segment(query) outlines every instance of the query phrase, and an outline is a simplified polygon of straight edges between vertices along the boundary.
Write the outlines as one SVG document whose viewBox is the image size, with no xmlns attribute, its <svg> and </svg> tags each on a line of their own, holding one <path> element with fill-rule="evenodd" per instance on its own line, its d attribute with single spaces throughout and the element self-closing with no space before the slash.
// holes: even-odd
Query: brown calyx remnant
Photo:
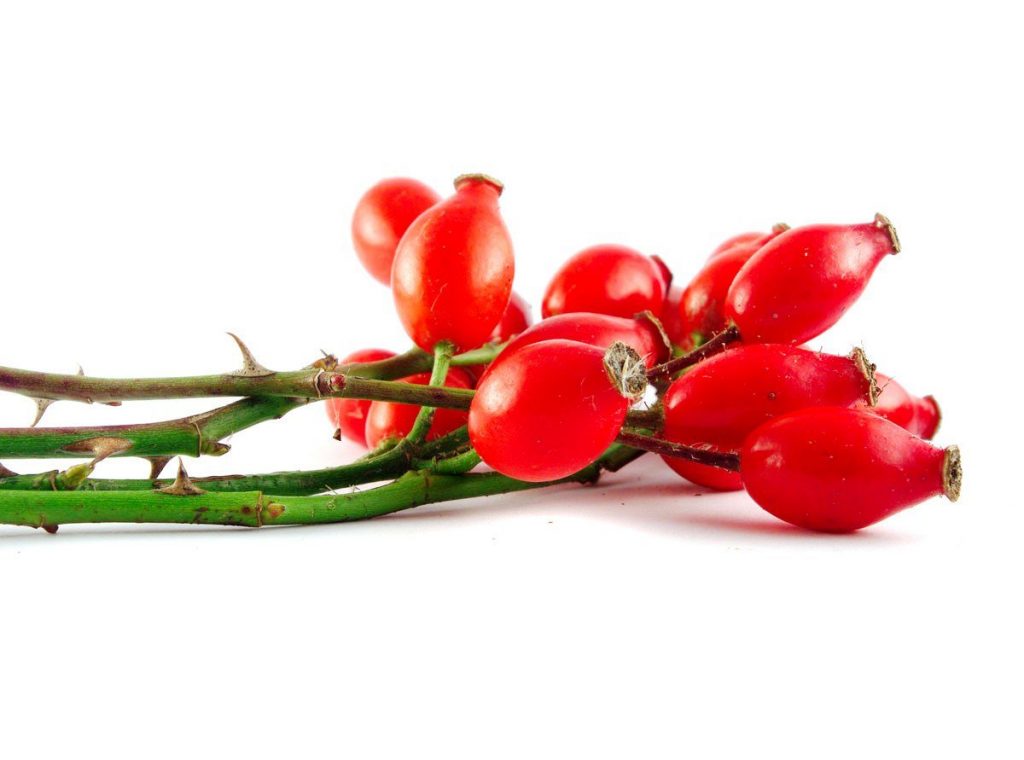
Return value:
<svg viewBox="0 0 1024 760">
<path fill-rule="evenodd" d="M 629 400 L 634 402 L 642 398 L 647 387 L 646 367 L 640 355 L 633 349 L 621 341 L 616 341 L 605 353 L 603 361 L 606 370 L 612 382 L 618 391 Z"/>
<path fill-rule="evenodd" d="M 878 385 L 876 374 L 876 365 L 869 361 L 863 349 L 855 347 L 849 357 L 855 364 L 864 376 L 868 384 L 868 393 L 869 405 L 872 407 L 876 406 L 882 389 Z"/>
<path fill-rule="evenodd" d="M 673 345 L 661 321 L 651 310 L 646 310 L 633 316 L 636 321 L 645 321 L 651 324 L 660 338 L 667 352 L 666 356 L 671 356 L 673 349 Z"/>
<path fill-rule="evenodd" d="M 501 181 L 489 175 L 482 173 L 466 173 L 456 177 L 453 184 L 456 190 L 459 190 L 462 185 L 468 182 L 481 182 L 492 186 L 500 196 L 503 191 L 504 186 Z"/>
<path fill-rule="evenodd" d="M 891 221 L 884 215 L 880 213 L 876 213 L 874 221 L 877 226 L 886 230 L 891 240 L 893 248 L 893 253 L 899 253 L 901 250 L 900 242 L 895 228 Z"/>
<path fill-rule="evenodd" d="M 961 455 L 958 446 L 953 445 L 946 449 L 943 464 L 942 476 L 943 494 L 952 502 L 957 501 L 960 495 L 963 477 Z"/>
</svg>

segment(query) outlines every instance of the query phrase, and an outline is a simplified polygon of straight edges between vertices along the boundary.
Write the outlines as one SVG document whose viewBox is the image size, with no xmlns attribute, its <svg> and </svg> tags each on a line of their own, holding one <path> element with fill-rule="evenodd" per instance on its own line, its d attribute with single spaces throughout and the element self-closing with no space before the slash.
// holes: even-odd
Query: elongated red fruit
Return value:
<svg viewBox="0 0 1024 760">
<path fill-rule="evenodd" d="M 941 420 L 940 408 L 933 396 L 920 397 L 913 395 L 893 379 L 881 373 L 877 373 L 877 380 L 880 392 L 877 405 L 872 409 L 873 412 L 899 425 L 915 435 L 928 440 L 932 439 L 937 431 Z"/>
<path fill-rule="evenodd" d="M 524 346 L 543 341 L 559 339 L 577 341 L 605 349 L 617 341 L 624 343 L 639 354 L 648 368 L 652 367 L 668 358 L 670 347 L 658 325 L 647 316 L 641 315 L 635 318 L 623 318 L 600 314 L 578 312 L 546 318 L 525 330 L 508 345 L 493 364 L 492 368 Z"/>
<path fill-rule="evenodd" d="M 326 400 L 325 405 L 328 418 L 336 430 L 336 437 L 351 440 L 363 446 L 366 446 L 366 417 L 371 404 L 371 400 L 333 397 Z M 345 364 L 374 362 L 395 356 L 394 352 L 382 349 L 370 348 L 354 352 L 343 359 L 339 364 Z"/>
<path fill-rule="evenodd" d="M 713 255 L 686 287 L 679 300 L 679 329 L 682 339 L 679 343 L 687 351 L 694 349 L 726 328 L 728 324 L 725 313 L 726 298 L 731 285 L 742 267 L 768 242 L 790 228 L 785 225 L 776 225 L 772 232 L 745 239 L 740 236 L 740 241 Z"/>
<path fill-rule="evenodd" d="M 459 351 L 478 347 L 487 341 L 504 313 L 509 302 L 514 271 L 512 243 L 497 206 L 502 184 L 484 175 L 464 175 L 456 179 L 456 193 L 418 216 L 399 242 L 392 269 L 392 289 L 397 312 L 407 333 L 419 347 L 429 351 L 440 341 L 451 341 Z"/>
<path fill-rule="evenodd" d="M 873 223 L 854 225 L 819 225 L 790 229 L 767 243 L 743 265 L 728 290 L 725 306 L 726 320 L 738 326 L 744 342 L 789 343 L 798 344 L 814 338 L 834 324 L 861 294 L 878 263 L 886 256 L 899 251 L 898 239 L 891 223 L 883 215 L 877 215 Z"/>
<path fill-rule="evenodd" d="M 405 178 L 392 178 L 380 181 L 366 192 L 358 202 L 353 216 L 351 228 L 353 244 L 361 263 L 372 276 L 386 285 L 390 285 L 392 264 L 399 241 L 413 221 L 422 213 L 440 200 L 440 196 L 430 188 L 417 180 Z"/>
<path fill-rule="evenodd" d="M 750 232 L 738 234 L 724 241 L 712 251 L 708 258 L 709 261 L 724 253 L 732 251 L 742 247 L 755 252 L 767 242 L 790 228 L 788 224 L 780 223 L 773 226 L 770 232 L 766 233 L 760 232 Z"/>
<path fill-rule="evenodd" d="M 556 273 L 549 285 L 542 303 L 542 315 L 546 317 L 572 312 L 590 312 L 622 317 L 629 317 L 646 310 L 658 315 L 663 306 L 670 274 L 663 262 L 622 245 L 598 245 L 586 249 L 571 257 Z"/>
<path fill-rule="evenodd" d="M 617 436 L 631 404 L 646 388 L 646 375 L 638 355 L 621 342 L 606 351 L 595 346 L 568 340 L 553 340 L 522 346 L 489 371 L 480 381 L 469 412 L 469 434 L 472 445 L 485 463 L 505 475 L 534 483 L 566 477 L 596 460 Z"/>
<path fill-rule="evenodd" d="M 955 446 L 943 449 L 918 438 L 896 424 L 864 409 L 808 408 L 772 420 L 751 433 L 741 450 L 740 471 L 748 493 L 762 508 L 786 522 L 815 531 L 844 533 L 858 530 L 934 496 L 944 495 L 953 502 L 959 497 L 962 475 L 959 450 Z"/>
<path fill-rule="evenodd" d="M 877 393 L 872 366 L 859 348 L 846 357 L 826 354 L 790 346 L 774 344 L 754 344 L 741 346 L 701 362 L 671 385 L 664 398 L 665 417 L 664 437 L 671 441 L 718 451 L 737 451 L 755 428 L 774 417 L 806 407 L 831 405 L 847 407 L 856 402 L 872 403 Z M 694 483 L 721 490 L 740 490 L 743 486 L 739 474 L 677 458 L 665 457 L 666 463 L 679 474 Z"/>
</svg>

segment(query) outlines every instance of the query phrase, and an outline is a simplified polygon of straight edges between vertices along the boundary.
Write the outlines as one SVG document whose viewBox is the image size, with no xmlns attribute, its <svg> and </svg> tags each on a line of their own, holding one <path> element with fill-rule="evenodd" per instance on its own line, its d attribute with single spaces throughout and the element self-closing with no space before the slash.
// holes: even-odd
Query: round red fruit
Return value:
<svg viewBox="0 0 1024 760">
<path fill-rule="evenodd" d="M 959 495 L 962 477 L 959 449 L 936 447 L 868 410 L 830 407 L 806 409 L 779 417 L 752 431 L 741 451 L 740 470 L 746 490 L 762 508 L 784 521 L 810 530 L 843 533 L 858 530 L 933 496 L 944 495 L 955 502 Z"/>
<path fill-rule="evenodd" d="M 619 343 L 607 351 L 588 344 L 564 340 L 550 340 L 523 346 L 507 356 L 481 379 L 469 412 L 469 432 L 471 443 L 484 462 L 497 471 L 520 480 L 538 482 L 563 478 L 594 462 L 616 438 L 631 404 L 646 384 L 643 366 L 635 352 Z"/>
<path fill-rule="evenodd" d="M 354 212 L 351 229 L 353 243 L 357 254 L 364 268 L 376 279 L 388 286 L 391 281 L 391 269 L 397 246 L 402 236 L 417 217 L 440 200 L 440 196 L 427 186 L 413 179 L 403 178 L 384 179 L 372 187 L 361 197 Z"/>
<path fill-rule="evenodd" d="M 404 438 L 411 430 L 420 408 L 414 405 L 380 401 L 372 401 L 366 419 L 366 443 L 372 449 L 388 439 Z M 465 411 L 450 409 L 437 409 L 425 440 L 432 440 L 451 432 L 466 424 L 468 415 Z M 450 368 L 445 383 L 447 387 L 468 389 L 472 387 L 472 379 L 459 368 Z M 404 379 L 403 382 L 425 385 L 429 384 L 430 373 L 422 373 Z"/>
<path fill-rule="evenodd" d="M 326 399 L 325 406 L 327 415 L 336 432 L 337 437 L 353 441 L 363 446 L 366 446 L 366 417 L 371 404 L 370 400 L 334 397 Z M 382 349 L 371 348 L 359 350 L 347 356 L 339 363 L 343 365 L 380 361 L 395 356 L 394 352 Z"/>
<path fill-rule="evenodd" d="M 570 258 L 556 274 L 549 285 L 542 304 L 542 313 L 544 317 L 573 312 L 588 312 L 623 317 L 631 317 L 646 310 L 660 315 L 667 291 L 666 278 L 667 269 L 656 260 L 627 247 L 618 245 L 599 245 L 584 250 Z"/>
<path fill-rule="evenodd" d="M 456 193 L 421 214 L 408 229 L 399 243 L 392 270 L 392 289 L 397 311 L 407 333 L 420 348 L 430 351 L 441 341 L 449 341 L 460 351 L 476 348 L 487 341 L 507 308 L 514 272 L 512 243 L 497 206 L 502 184 L 484 175 L 464 175 L 456 179 Z"/>
</svg>

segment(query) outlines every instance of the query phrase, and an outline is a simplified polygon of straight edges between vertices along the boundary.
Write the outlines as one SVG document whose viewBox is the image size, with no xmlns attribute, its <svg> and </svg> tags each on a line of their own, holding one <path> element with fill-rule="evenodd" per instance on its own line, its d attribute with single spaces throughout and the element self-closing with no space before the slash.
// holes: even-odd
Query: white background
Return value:
<svg viewBox="0 0 1024 760">
<path fill-rule="evenodd" d="M 703 495 L 651 459 L 599 485 L 430 507 L 364 524 L 259 531 L 65 526 L 58 535 L 0 527 L 0 742 L 5 757 L 835 757 L 938 756 L 1019 757 L 1022 667 L 1019 400 L 1022 163 L 1019 23 L 1006 4 L 701 4 L 430 3 L 406 4 L 6 3 L 0 6 L 0 364 L 111 376 L 201 373 L 233 369 L 238 357 L 224 331 L 237 331 L 269 367 L 301 367 L 322 348 L 342 353 L 368 345 L 406 347 L 387 292 L 361 271 L 348 242 L 349 213 L 361 192 L 382 176 L 415 175 L 445 193 L 454 174 L 484 170 L 506 181 L 503 209 L 517 249 L 517 288 L 535 304 L 557 262 L 592 242 L 621 242 L 666 258 L 685 281 L 723 237 L 776 223 L 861 222 L 882 210 L 898 225 L 905 252 L 882 263 L 865 297 L 819 345 L 838 352 L 862 343 L 880 367 L 920 393 L 936 393 L 947 415 L 938 441 L 961 444 L 967 469 L 963 499 L 956 505 L 934 500 L 851 538 L 808 535 L 776 523 L 743 495 Z M 194 475 L 329 466 L 359 453 L 332 440 L 321 408 L 312 406 L 233 438 L 229 456 L 188 463 Z M 93 424 L 168 418 L 210 406 L 204 401 L 105 407 L 57 403 L 48 424 Z M 1 397 L 0 425 L 26 425 L 33 414 L 28 400 Z M 99 475 L 143 476 L 141 461 L 105 462 Z M 48 469 L 53 463 L 6 462 L 19 471 Z"/>
</svg>

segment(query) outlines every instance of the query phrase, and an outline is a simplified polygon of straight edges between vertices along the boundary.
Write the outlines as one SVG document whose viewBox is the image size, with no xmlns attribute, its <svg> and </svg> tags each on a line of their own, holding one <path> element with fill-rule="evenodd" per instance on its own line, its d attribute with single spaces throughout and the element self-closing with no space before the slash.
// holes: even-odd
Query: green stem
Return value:
<svg viewBox="0 0 1024 760">
<path fill-rule="evenodd" d="M 15 458 L 48 458 L 130 456 L 140 457 L 182 455 L 196 456 L 225 454 L 230 448 L 219 439 L 264 421 L 279 418 L 288 412 L 307 403 L 307 400 L 271 397 L 244 399 L 208 412 L 179 419 L 155 423 L 91 427 L 53 428 L 0 428 L 0 457 Z"/>
<path fill-rule="evenodd" d="M 476 462 L 468 466 L 470 459 L 464 449 L 469 438 L 464 427 L 424 445 L 416 453 L 417 459 L 412 460 L 409 452 L 392 448 L 342 466 L 304 471 L 289 471 L 251 475 L 208 476 L 192 478 L 192 483 L 203 490 L 215 492 L 236 492 L 259 491 L 284 495 L 310 495 L 347 487 L 386 480 L 399 476 L 411 468 L 432 469 L 435 465 L 449 473 L 463 466 L 467 472 Z M 0 490 L 43 491 L 74 490 L 108 492 L 113 491 L 148 491 L 172 485 L 172 479 L 116 479 L 79 477 L 81 464 L 67 470 L 23 475 L 10 474 L 0 479 Z"/>
<path fill-rule="evenodd" d="M 639 455 L 613 446 L 601 459 L 567 478 L 541 483 L 520 481 L 495 473 L 456 475 L 441 475 L 425 471 L 409 472 L 388 485 L 356 493 L 315 496 L 269 495 L 261 491 L 234 493 L 206 493 L 184 496 L 156 492 L 0 491 L 0 523 L 52 529 L 61 523 L 193 523 L 250 526 L 331 523 L 367 519 L 434 502 L 464 499 L 532 489 L 569 482 L 594 483 L 607 466 L 619 467 Z"/>
<path fill-rule="evenodd" d="M 453 345 L 446 341 L 441 341 L 435 346 L 433 366 L 428 386 L 435 389 L 440 389 L 444 387 L 454 349 Z M 421 443 L 425 438 L 433 421 L 435 410 L 435 406 L 422 406 L 417 414 L 413 424 L 402 445 L 415 447 Z"/>
</svg>

